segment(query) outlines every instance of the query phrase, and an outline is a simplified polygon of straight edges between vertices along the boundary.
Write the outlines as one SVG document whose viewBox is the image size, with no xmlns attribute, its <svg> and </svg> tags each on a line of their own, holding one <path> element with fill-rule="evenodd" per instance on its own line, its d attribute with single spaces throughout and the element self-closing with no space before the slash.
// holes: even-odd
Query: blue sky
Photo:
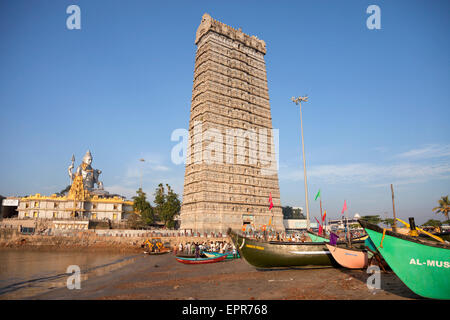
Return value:
<svg viewBox="0 0 450 320">
<path fill-rule="evenodd" d="M 280 184 L 282 205 L 304 206 L 304 195 L 299 112 L 289 98 L 307 93 L 311 99 L 303 107 L 303 116 L 310 209 L 313 216 L 318 215 L 319 205 L 312 199 L 319 188 L 329 217 L 339 217 L 345 198 L 349 213 L 392 215 L 390 184 L 394 183 L 397 215 L 403 218 L 414 216 L 419 223 L 437 216 L 431 211 L 440 197 L 450 193 L 450 131 L 448 127 L 450 93 L 449 89 L 450 5 L 448 1 L 225 1 L 13 1 L 0 2 L 0 95 L 1 121 L 0 194 L 8 196 L 37 193 L 48 194 L 61 190 L 69 183 L 67 168 L 74 153 L 77 166 L 88 148 L 94 156 L 93 166 L 103 171 L 101 177 L 107 190 L 131 197 L 139 186 L 139 177 L 142 169 L 144 190 L 151 194 L 159 182 L 169 183 L 181 195 L 183 187 L 184 165 L 175 165 L 170 160 L 170 152 L 176 143 L 170 140 L 172 130 L 188 127 L 195 54 L 195 32 L 205 11 L 218 20 L 264 40 L 267 45 L 266 62 L 273 126 L 280 130 Z M 68 30 L 66 7 L 76 3 L 81 9 L 81 30 Z M 381 30 L 368 30 L 366 8 L 373 3 L 381 8 Z"/>
</svg>

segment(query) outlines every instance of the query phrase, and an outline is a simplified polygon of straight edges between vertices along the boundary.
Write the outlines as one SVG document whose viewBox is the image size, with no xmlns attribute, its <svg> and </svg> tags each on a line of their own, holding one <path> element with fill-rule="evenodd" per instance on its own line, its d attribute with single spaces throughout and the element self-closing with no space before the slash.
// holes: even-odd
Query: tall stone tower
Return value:
<svg viewBox="0 0 450 320">
<path fill-rule="evenodd" d="M 197 30 L 195 42 L 197 46 L 189 128 L 189 144 L 186 164 L 180 229 L 202 232 L 220 231 L 225 232 L 229 226 L 235 230 L 240 230 L 250 224 L 254 229 L 271 228 L 277 231 L 284 230 L 277 171 L 276 152 L 273 140 L 278 136 L 272 129 L 272 124 L 264 56 L 266 52 L 265 42 L 213 19 L 205 13 Z M 269 198 L 271 194 L 273 204 L 273 208 L 269 211 Z"/>
</svg>

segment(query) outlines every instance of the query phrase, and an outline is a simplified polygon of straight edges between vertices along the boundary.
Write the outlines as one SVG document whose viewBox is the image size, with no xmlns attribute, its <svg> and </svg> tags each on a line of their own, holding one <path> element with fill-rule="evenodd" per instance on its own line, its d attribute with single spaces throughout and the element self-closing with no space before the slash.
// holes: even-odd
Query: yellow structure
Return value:
<svg viewBox="0 0 450 320">
<path fill-rule="evenodd" d="M 93 220 L 109 220 L 115 222 L 119 222 L 126 219 L 129 214 L 133 213 L 133 201 L 127 201 L 124 197 L 117 195 L 112 195 L 103 190 L 85 188 L 82 173 L 73 175 L 71 187 L 66 196 L 58 196 L 54 194 L 50 196 L 44 196 L 37 194 L 31 196 L 20 198 L 18 209 L 18 217 L 22 219 L 30 218 L 35 219 L 53 219 L 57 220 L 79 218 Z"/>
</svg>

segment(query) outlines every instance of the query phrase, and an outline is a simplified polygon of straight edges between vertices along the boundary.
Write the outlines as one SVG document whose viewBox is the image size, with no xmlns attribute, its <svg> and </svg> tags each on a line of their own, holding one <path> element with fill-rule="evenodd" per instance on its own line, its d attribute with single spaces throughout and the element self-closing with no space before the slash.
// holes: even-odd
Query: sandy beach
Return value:
<svg viewBox="0 0 450 320">
<path fill-rule="evenodd" d="M 81 282 L 81 289 L 70 290 L 65 287 L 49 290 L 40 294 L 23 298 L 27 299 L 112 300 L 223 300 L 383 300 L 399 300 L 422 299 L 407 288 L 393 272 L 381 273 L 381 289 L 369 290 L 365 282 L 369 276 L 365 270 L 353 270 L 334 268 L 317 268 L 301 269 L 297 268 L 279 269 L 257 269 L 247 263 L 244 259 L 240 259 L 205 265 L 185 265 L 177 262 L 172 253 L 156 256 L 138 255 L 123 266 L 96 276 L 89 276 Z"/>
</svg>

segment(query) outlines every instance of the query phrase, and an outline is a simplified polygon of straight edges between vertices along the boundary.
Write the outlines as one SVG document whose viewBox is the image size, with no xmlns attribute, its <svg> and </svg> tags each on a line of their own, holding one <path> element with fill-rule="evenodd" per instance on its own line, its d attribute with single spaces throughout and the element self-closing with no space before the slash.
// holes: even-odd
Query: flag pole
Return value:
<svg viewBox="0 0 450 320">
<path fill-rule="evenodd" d="M 320 197 L 320 213 L 322 224 L 323 222 L 322 207 L 321 195 Z"/>
<path fill-rule="evenodd" d="M 395 233 L 397 231 L 396 220 L 396 213 L 395 208 L 394 195 L 393 184 L 391 184 L 392 201 L 393 209 L 393 214 L 394 220 L 392 228 Z"/>
<path fill-rule="evenodd" d="M 303 160 L 304 174 L 305 194 L 306 216 L 307 214 L 307 229 L 310 229 L 310 218 L 309 214 L 308 197 L 307 188 L 306 167 L 305 158 L 304 145 L 303 130 L 302 121 L 302 117 L 301 102 L 303 101 L 307 102 L 308 101 L 308 97 L 306 96 L 304 97 L 297 97 L 299 98 L 292 97 L 292 99 L 291 99 L 295 104 L 300 106 L 300 110 L 301 130 L 302 144 Z"/>
</svg>

